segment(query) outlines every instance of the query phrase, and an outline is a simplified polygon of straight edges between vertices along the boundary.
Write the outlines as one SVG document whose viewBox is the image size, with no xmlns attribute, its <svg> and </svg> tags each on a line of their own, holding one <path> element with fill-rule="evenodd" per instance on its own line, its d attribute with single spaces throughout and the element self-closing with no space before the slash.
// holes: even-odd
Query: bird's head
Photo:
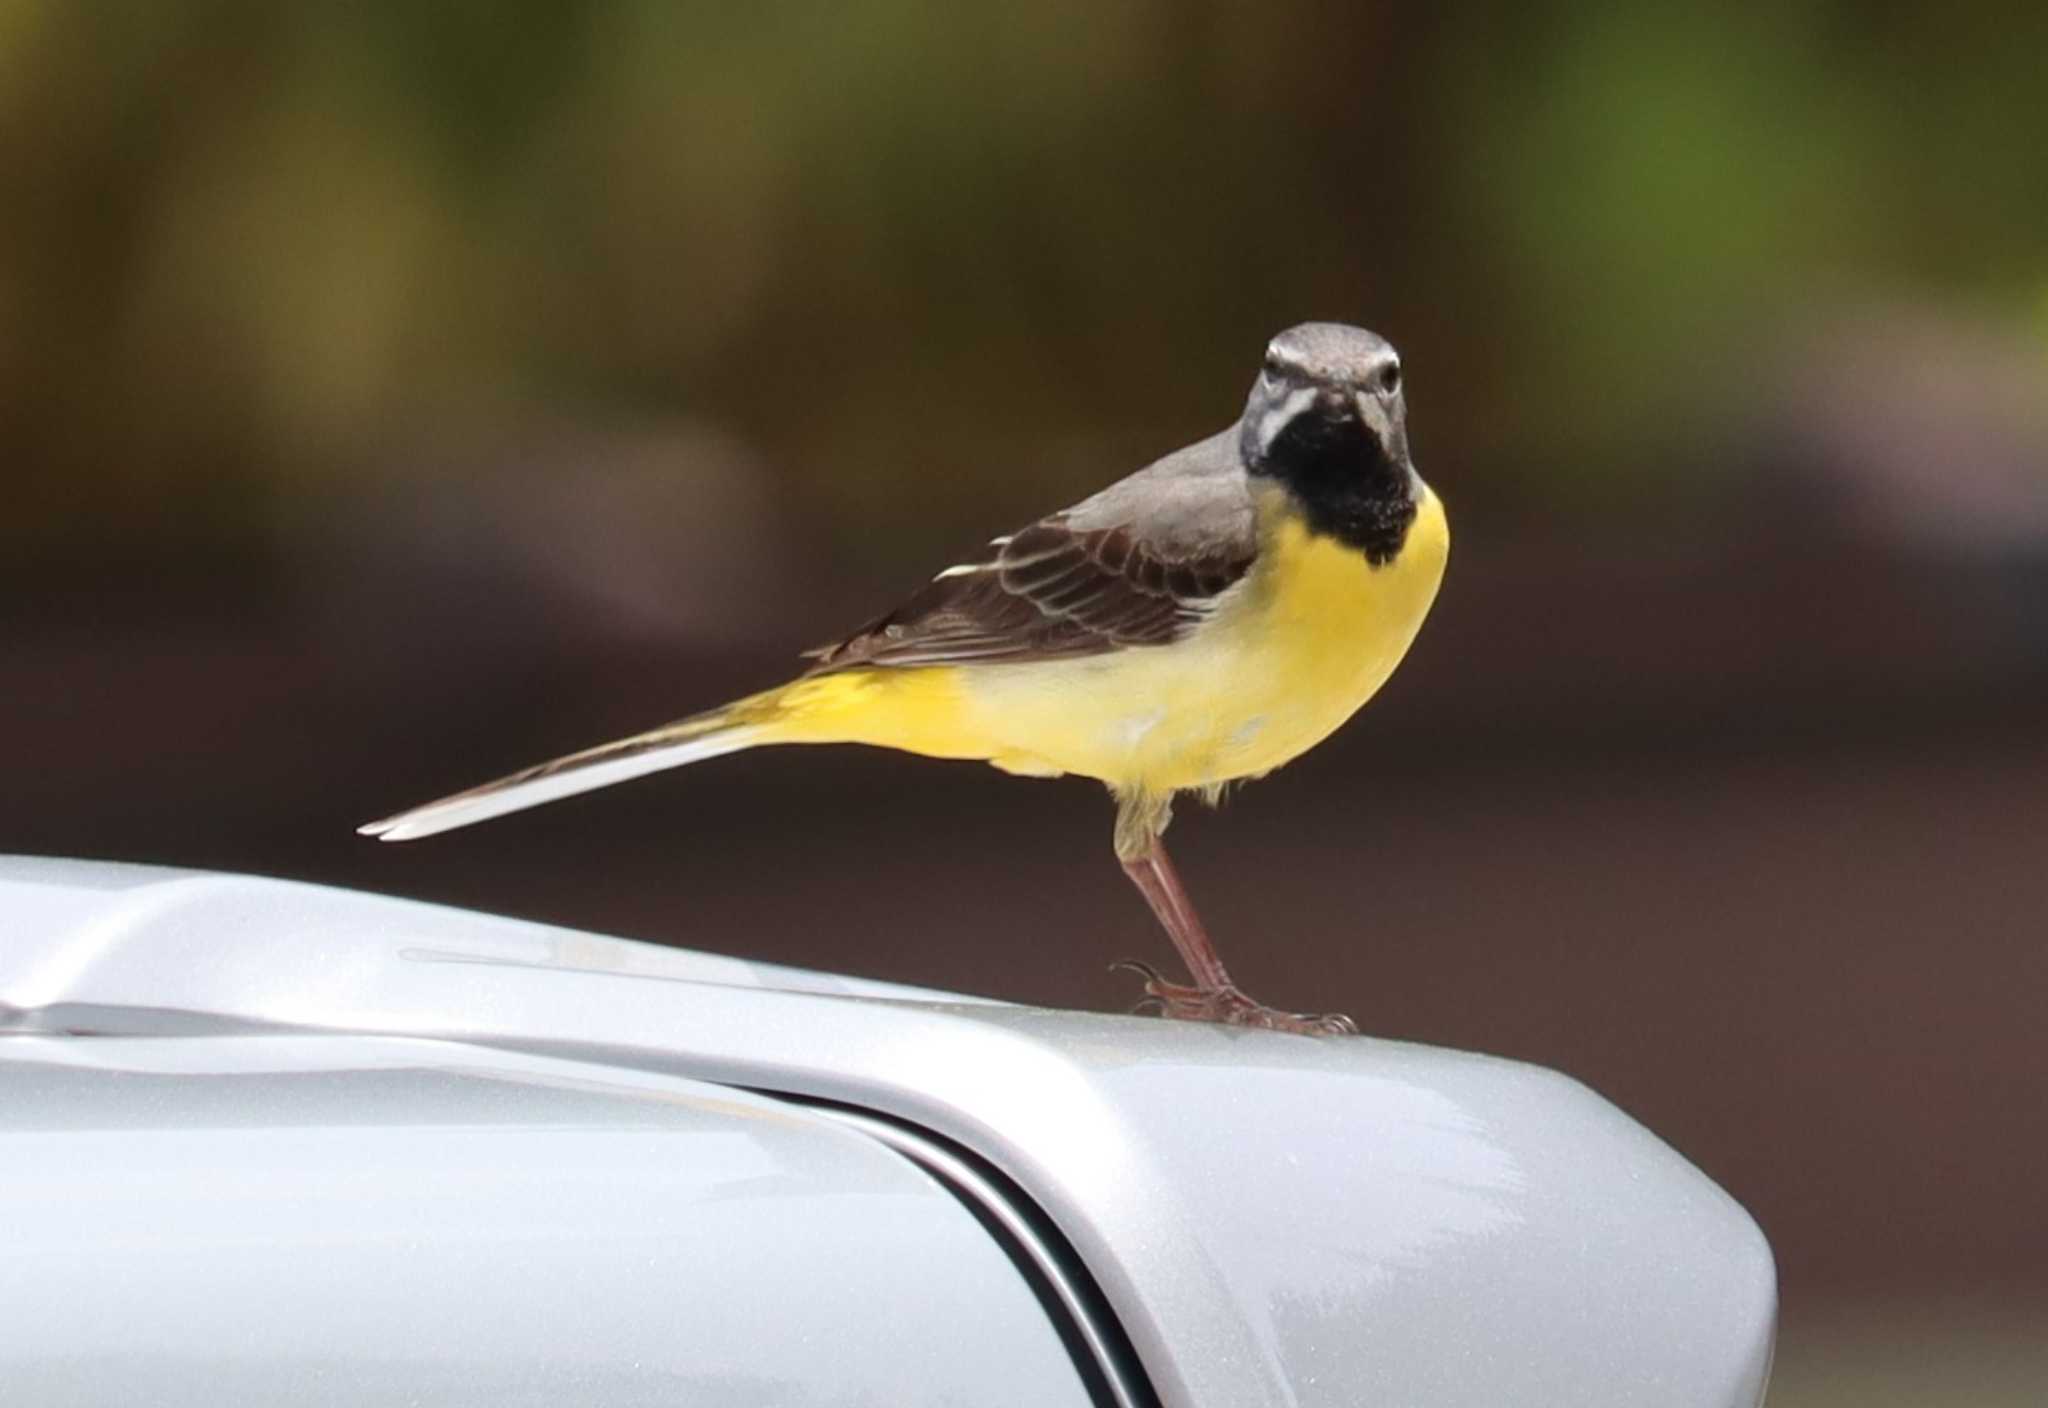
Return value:
<svg viewBox="0 0 2048 1408">
<path fill-rule="evenodd" d="M 1404 531 L 1421 488 L 1409 457 L 1400 358 L 1386 339 L 1364 329 L 1337 323 L 1304 323 L 1273 337 L 1240 424 L 1240 450 L 1250 474 L 1277 481 L 1298 498 L 1314 527 L 1360 547 L 1377 560 L 1393 527 Z"/>
</svg>

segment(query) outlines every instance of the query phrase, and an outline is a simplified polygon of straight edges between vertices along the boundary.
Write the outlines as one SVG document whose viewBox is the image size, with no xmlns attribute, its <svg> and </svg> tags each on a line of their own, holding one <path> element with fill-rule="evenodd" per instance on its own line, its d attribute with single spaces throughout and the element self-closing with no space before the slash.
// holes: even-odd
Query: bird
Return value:
<svg viewBox="0 0 2048 1408">
<path fill-rule="evenodd" d="M 1308 1035 L 1351 1034 L 1357 1025 L 1343 1014 L 1288 1011 L 1256 1002 L 1230 977 L 1163 843 L 1176 799 L 1190 793 L 1214 803 L 1230 785 L 1267 775 L 1327 738 L 1381 688 L 1410 648 L 1438 592 L 1450 548 L 1445 507 L 1412 464 L 1400 355 L 1381 335 L 1347 324 L 1310 321 L 1271 338 L 1239 420 L 1070 506 L 993 540 L 969 560 L 944 568 L 894 608 L 807 656 L 811 664 L 782 685 L 645 732 L 555 759 L 359 828 L 384 842 L 416 839 L 648 774 L 766 745 L 858 743 L 944 759 L 978 760 L 1023 777 L 1079 776 L 1105 784 L 1115 803 L 1113 850 L 1189 970 L 1184 984 L 1139 961 L 1121 962 L 1144 981 L 1139 1008 L 1165 1017 Z"/>
</svg>

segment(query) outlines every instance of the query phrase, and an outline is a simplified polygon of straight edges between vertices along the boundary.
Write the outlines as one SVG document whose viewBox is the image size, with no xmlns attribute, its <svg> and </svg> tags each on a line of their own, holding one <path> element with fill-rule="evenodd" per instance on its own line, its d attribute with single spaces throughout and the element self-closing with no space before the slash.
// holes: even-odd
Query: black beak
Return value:
<svg viewBox="0 0 2048 1408">
<path fill-rule="evenodd" d="M 1324 386 L 1318 389 L 1316 405 L 1318 410 L 1326 420 L 1354 420 L 1358 418 L 1358 411 L 1354 395 L 1349 388 Z"/>
</svg>

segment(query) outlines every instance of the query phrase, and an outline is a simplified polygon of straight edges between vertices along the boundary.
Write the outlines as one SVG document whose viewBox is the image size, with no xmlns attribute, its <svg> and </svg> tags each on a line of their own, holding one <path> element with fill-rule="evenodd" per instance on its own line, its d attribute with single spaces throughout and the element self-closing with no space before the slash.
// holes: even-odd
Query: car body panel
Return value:
<svg viewBox="0 0 2048 1408">
<path fill-rule="evenodd" d="M 1748 1214 L 1681 1157 L 1589 1090 L 1560 1075 L 1514 1062 L 1367 1039 L 1319 1040 L 1151 1020 L 1036 1010 L 736 963 L 402 901 L 273 881 L 155 872 L 111 892 L 82 888 L 30 861 L 0 868 L 0 913 L 42 912 L 0 953 L 0 1020 L 19 1031 L 276 1029 L 417 1036 L 843 1103 L 928 1129 L 1003 1170 L 1064 1235 L 1105 1295 L 1163 1403 L 1195 1405 L 1657 1404 L 1750 1408 L 1764 1393 L 1775 1323 L 1775 1275 L 1768 1246 Z"/>
<path fill-rule="evenodd" d="M 684 1079 L 438 1041 L 352 1035 L 92 1039 L 23 1035 L 0 1041 L 0 1200 L 10 1232 L 0 1267 L 0 1380 L 10 1401 L 41 1404 L 668 1404 L 861 1403 L 1089 1404 L 1089 1392 L 1040 1301 L 962 1203 L 912 1164 L 856 1133 L 770 1098 Z"/>
</svg>

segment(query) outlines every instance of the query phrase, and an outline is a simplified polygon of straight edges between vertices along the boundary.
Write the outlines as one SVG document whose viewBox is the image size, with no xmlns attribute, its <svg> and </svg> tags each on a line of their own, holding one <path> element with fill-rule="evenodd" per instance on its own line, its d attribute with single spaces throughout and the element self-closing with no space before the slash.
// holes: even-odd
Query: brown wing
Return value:
<svg viewBox="0 0 2048 1408">
<path fill-rule="evenodd" d="M 985 559 L 945 570 L 902 604 L 837 644 L 812 651 L 817 671 L 977 662 L 1017 662 L 1086 656 L 1129 647 L 1167 644 L 1186 635 L 1249 570 L 1257 549 L 1249 493 L 1233 462 L 1217 465 L 1206 442 L 1135 475 L 1094 498 L 993 543 Z"/>
</svg>

